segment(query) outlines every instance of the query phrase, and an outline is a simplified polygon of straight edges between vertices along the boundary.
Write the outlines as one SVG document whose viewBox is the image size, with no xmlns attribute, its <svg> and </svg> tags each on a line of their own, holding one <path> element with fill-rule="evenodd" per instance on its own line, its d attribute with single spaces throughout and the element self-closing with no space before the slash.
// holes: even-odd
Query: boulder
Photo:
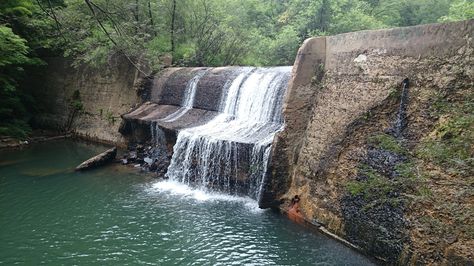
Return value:
<svg viewBox="0 0 474 266">
<path fill-rule="evenodd" d="M 87 170 L 99 167 L 104 165 L 114 160 L 116 156 L 117 152 L 117 149 L 118 148 L 114 147 L 110 149 L 85 161 L 75 168 L 76 171 L 80 171 Z"/>
</svg>

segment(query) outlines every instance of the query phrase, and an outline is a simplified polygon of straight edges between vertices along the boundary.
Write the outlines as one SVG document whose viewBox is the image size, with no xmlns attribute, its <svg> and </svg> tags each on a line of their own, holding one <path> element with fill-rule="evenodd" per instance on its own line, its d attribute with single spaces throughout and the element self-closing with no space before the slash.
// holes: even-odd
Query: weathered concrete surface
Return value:
<svg viewBox="0 0 474 266">
<path fill-rule="evenodd" d="M 32 87 L 36 100 L 41 106 L 40 112 L 33 118 L 38 127 L 43 127 L 64 130 L 71 112 L 71 99 L 75 91 L 78 91 L 84 111 L 79 112 L 70 129 L 77 135 L 101 141 L 125 145 L 125 140 L 118 131 L 120 123 L 120 115 L 129 111 L 139 102 L 136 89 L 137 83 L 140 79 L 139 73 L 127 60 L 119 58 L 112 58 L 106 67 L 98 69 L 83 66 L 76 68 L 71 67 L 72 60 L 57 58 L 44 58 L 48 65 L 41 72 L 35 71 L 30 74 L 30 78 L 26 82 L 28 86 Z"/>
<path fill-rule="evenodd" d="M 118 148 L 114 147 L 110 149 L 87 160 L 85 161 L 75 168 L 75 171 L 83 171 L 93 169 L 104 165 L 114 160 L 116 156 L 117 152 L 117 149 Z"/>
<path fill-rule="evenodd" d="M 274 191 L 267 201 L 272 202 L 291 198 L 297 194 L 301 199 L 300 206 L 307 220 L 316 224 L 322 224 L 332 232 L 356 244 L 371 254 L 391 263 L 445 263 L 450 260 L 447 254 L 455 254 L 468 260 L 474 256 L 473 251 L 466 253 L 465 248 L 470 242 L 464 233 L 455 237 L 464 244 L 444 245 L 429 249 L 428 241 L 444 241 L 431 234 L 420 240 L 420 233 L 415 233 L 414 224 L 419 223 L 415 208 L 408 206 L 402 219 L 416 221 L 403 228 L 398 228 L 408 237 L 396 240 L 383 233 L 392 230 L 391 223 L 378 222 L 383 216 L 367 216 L 350 217 L 365 220 L 351 221 L 341 207 L 353 209 L 342 201 L 347 194 L 346 183 L 355 178 L 367 150 L 367 137 L 376 132 L 382 132 L 390 127 L 398 105 L 392 96 L 398 94 L 403 78 L 409 78 L 412 83 L 408 113 L 409 129 L 407 139 L 416 143 L 429 131 L 434 119 L 425 111 L 436 96 L 443 92 L 473 86 L 473 50 L 472 39 L 474 20 L 455 23 L 437 24 L 386 30 L 357 32 L 307 40 L 299 52 L 294 67 L 294 76 L 287 93 L 284 115 L 287 127 L 275 139 L 271 165 L 273 172 L 266 185 Z M 468 199 L 458 198 L 466 206 L 471 206 Z M 323 77 L 316 67 L 323 62 Z M 364 229 L 358 226 L 370 225 Z M 451 196 L 444 195 L 448 201 Z"/>
<path fill-rule="evenodd" d="M 146 102 L 135 109 L 123 115 L 124 122 L 120 130 L 123 135 L 129 140 L 136 141 L 147 141 L 151 137 L 149 133 L 149 127 L 152 122 L 159 126 L 163 130 L 176 136 L 178 130 L 201 125 L 209 121 L 217 115 L 226 89 L 231 85 L 227 82 L 234 79 L 240 72 L 241 67 L 227 67 L 205 68 L 170 68 L 166 69 L 152 77 L 150 84 L 144 89 L 144 93 L 150 97 L 145 97 Z M 186 88 L 191 79 L 200 73 L 203 73 L 197 84 L 195 96 L 192 107 L 181 116 L 176 119 L 167 120 L 166 117 L 180 110 L 184 101 Z"/>
<path fill-rule="evenodd" d="M 153 86 L 151 90 L 151 101 L 160 105 L 171 105 L 180 106 L 184 99 L 185 94 L 185 90 L 190 79 L 199 71 L 206 68 L 169 68 L 158 74 L 153 77 Z"/>
<path fill-rule="evenodd" d="M 178 130 L 201 125 L 209 121 L 217 115 L 219 110 L 221 100 L 224 95 L 226 87 L 226 82 L 236 77 L 238 73 L 239 67 L 220 67 L 216 68 L 169 68 L 154 76 L 148 92 L 150 96 L 145 103 L 130 112 L 123 115 L 124 122 L 121 131 L 127 138 L 134 141 L 147 140 L 147 128 L 153 121 L 162 129 L 175 132 L 175 136 Z M 181 109 L 184 100 L 186 88 L 192 77 L 203 71 L 206 71 L 197 84 L 194 102 L 192 108 L 186 111 L 183 115 L 176 119 L 169 120 L 163 119 Z M 133 126 L 134 130 L 130 130 Z"/>
<path fill-rule="evenodd" d="M 186 87 L 193 76 L 199 73 L 199 71 L 208 71 L 200 79 L 197 85 L 195 98 L 193 108 L 215 111 L 219 111 L 219 105 L 223 96 L 223 89 L 227 80 L 231 80 L 238 75 L 240 67 L 226 67 L 204 68 L 194 68 L 188 67 L 186 68 L 169 68 L 154 76 L 153 85 L 151 89 L 151 96 L 150 101 L 160 105 L 171 105 L 180 106 L 184 99 L 185 91 Z"/>
<path fill-rule="evenodd" d="M 216 67 L 218 68 L 213 68 L 207 72 L 205 76 L 200 80 L 197 90 L 193 107 L 195 108 L 213 111 L 219 111 L 220 104 L 225 94 L 226 85 L 231 85 L 226 83 L 227 80 L 233 80 L 237 76 L 239 72 L 237 70 L 240 68 L 232 67 Z"/>
<path fill-rule="evenodd" d="M 287 177 L 292 175 L 299 151 L 305 138 L 304 132 L 310 119 L 315 97 L 318 91 L 314 88 L 320 86 L 325 61 L 326 41 L 325 37 L 307 39 L 298 52 L 284 100 L 283 111 L 283 115 L 285 122 L 285 130 L 276 135 L 272 148 L 272 157 L 269 167 L 268 180 L 265 184 L 267 193 L 263 195 L 261 202 L 261 207 L 272 207 L 279 202 L 277 199 L 281 197 L 283 193 L 287 191 L 290 181 Z"/>
</svg>

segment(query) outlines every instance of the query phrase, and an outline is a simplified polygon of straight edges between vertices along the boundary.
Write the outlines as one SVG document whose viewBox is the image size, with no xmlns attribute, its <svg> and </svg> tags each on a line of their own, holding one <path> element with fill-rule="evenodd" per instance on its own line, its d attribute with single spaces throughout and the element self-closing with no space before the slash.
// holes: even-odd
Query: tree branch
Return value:
<svg viewBox="0 0 474 266">
<path fill-rule="evenodd" d="M 84 0 L 89 8 L 95 19 L 98 23 L 101 28 L 106 35 L 109 40 L 114 44 L 114 46 L 118 47 L 120 52 L 121 52 L 134 67 L 134 68 L 145 76 L 147 76 L 147 74 L 139 68 L 137 64 L 131 60 L 131 59 L 122 48 L 119 47 L 117 43 L 112 37 L 106 29 L 105 27 L 98 17 L 90 0 Z"/>
</svg>

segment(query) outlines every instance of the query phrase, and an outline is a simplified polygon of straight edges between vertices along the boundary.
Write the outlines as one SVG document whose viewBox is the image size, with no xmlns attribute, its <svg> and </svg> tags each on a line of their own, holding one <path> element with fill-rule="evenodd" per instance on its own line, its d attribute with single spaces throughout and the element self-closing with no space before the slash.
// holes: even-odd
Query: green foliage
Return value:
<svg viewBox="0 0 474 266">
<path fill-rule="evenodd" d="M 346 186 L 347 190 L 353 195 L 362 195 L 366 199 L 386 199 L 389 193 L 395 190 L 396 187 L 393 181 L 386 178 L 377 173 L 377 172 L 369 167 L 365 166 L 360 169 L 360 174 L 364 175 L 368 178 L 363 181 L 349 181 Z"/>
<path fill-rule="evenodd" d="M 72 95 L 70 101 L 69 105 L 70 109 L 74 112 L 79 112 L 84 110 L 83 102 L 82 101 L 79 90 L 75 90 Z"/>
<path fill-rule="evenodd" d="M 416 155 L 423 159 L 426 159 L 447 169 L 448 173 L 455 174 L 459 174 L 465 176 L 472 176 L 474 172 L 474 116 L 471 112 L 471 114 L 462 114 L 448 119 L 438 125 L 436 129 L 436 135 L 432 138 L 423 141 L 419 146 Z"/>
<path fill-rule="evenodd" d="M 34 8 L 34 6 L 32 2 L 28 0 L 3 0 L 0 4 L 0 10 L 2 10 L 2 14 L 5 16 L 12 17 L 21 17 L 28 16 L 32 15 L 32 11 Z"/>
<path fill-rule="evenodd" d="M 105 115 L 103 109 L 99 109 L 99 116 L 110 124 L 112 124 L 112 125 L 116 122 L 116 118 L 112 112 L 108 110 L 105 111 Z"/>
<path fill-rule="evenodd" d="M 31 130 L 25 121 L 26 111 L 21 100 L 21 93 L 16 90 L 17 82 L 22 70 L 22 66 L 31 62 L 27 56 L 29 49 L 26 45 L 26 40 L 13 33 L 12 29 L 8 27 L 0 25 L 0 135 L 6 135 L 18 138 L 25 138 Z M 12 8 L 9 12 L 16 13 L 20 11 Z"/>
<path fill-rule="evenodd" d="M 275 39 L 269 42 L 268 50 L 265 58 L 269 58 L 269 62 L 275 65 L 284 65 L 292 62 L 296 56 L 296 51 L 298 50 L 300 43 L 300 39 L 297 32 L 294 28 L 290 26 L 285 26 L 275 37 Z"/>
<path fill-rule="evenodd" d="M 387 134 L 382 133 L 369 137 L 368 142 L 376 147 L 389 151 L 399 154 L 405 154 L 407 153 L 406 149 L 402 147 L 402 146 L 397 139 L 392 136 Z"/>
<path fill-rule="evenodd" d="M 26 44 L 27 41 L 19 36 L 13 33 L 12 29 L 8 27 L 0 25 L 0 67 L 4 67 L 10 65 L 18 65 L 28 63 L 30 59 L 27 56 L 29 48 Z"/>
<path fill-rule="evenodd" d="M 474 18 L 474 1 L 470 0 L 456 0 L 458 1 L 453 1 L 453 2 L 449 8 L 449 13 L 446 15 L 441 17 L 439 20 L 441 22 L 456 21 L 469 19 Z"/>
<path fill-rule="evenodd" d="M 49 40 L 49 35 L 51 23 L 44 15 L 40 14 L 40 9 L 36 2 L 29 0 L 4 0 L 0 2 L 0 135 L 7 135 L 19 138 L 24 138 L 32 131 L 27 122 L 29 118 L 30 108 L 33 108 L 32 97 L 27 91 L 20 89 L 18 85 L 23 77 L 23 71 L 25 66 L 38 65 L 44 63 L 35 56 L 37 49 L 51 47 Z"/>
<path fill-rule="evenodd" d="M 14 137 L 20 139 L 25 139 L 31 132 L 31 128 L 28 123 L 27 123 L 23 120 L 13 119 L 15 120 L 12 120 L 7 123 L 2 123 L 2 125 L 0 125 L 0 136 L 9 136 Z"/>
<path fill-rule="evenodd" d="M 253 65 L 285 65 L 292 64 L 299 45 L 307 37 L 341 33 L 359 30 L 404 26 L 436 22 L 440 20 L 455 20 L 472 18 L 473 14 L 469 11 L 472 3 L 466 0 L 320 0 L 313 1 L 299 0 L 288 1 L 226 0 L 162 0 L 158 1 L 140 0 L 131 1 L 123 0 L 93 0 L 90 7 L 85 0 L 66 0 L 64 7 L 58 7 L 57 13 L 63 27 L 63 33 L 67 42 L 65 54 L 76 58 L 79 64 L 84 62 L 97 67 L 107 62 L 112 54 L 124 54 L 135 63 L 144 58 L 155 68 L 161 65 L 160 59 L 164 55 L 172 54 L 174 64 L 182 66 L 211 66 L 248 64 Z"/>
<path fill-rule="evenodd" d="M 117 118 L 115 118 L 113 113 L 109 111 L 106 111 L 105 118 L 108 122 L 109 124 L 113 124 L 115 123 L 115 119 Z"/>
</svg>

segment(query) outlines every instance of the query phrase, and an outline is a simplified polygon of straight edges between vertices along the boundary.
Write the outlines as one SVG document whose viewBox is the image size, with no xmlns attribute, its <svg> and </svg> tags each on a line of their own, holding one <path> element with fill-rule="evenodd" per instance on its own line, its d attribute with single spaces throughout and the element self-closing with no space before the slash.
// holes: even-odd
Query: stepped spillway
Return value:
<svg viewBox="0 0 474 266">
<path fill-rule="evenodd" d="M 219 190 L 231 194 L 247 195 L 255 199 L 259 200 L 271 150 L 271 145 L 275 133 L 282 129 L 284 122 L 281 114 L 283 99 L 290 76 L 291 67 L 254 68 L 250 67 L 232 67 L 228 68 L 208 68 L 171 70 L 173 73 L 156 78 L 152 84 L 150 101 L 122 117 L 131 123 L 131 133 L 139 131 L 137 124 L 151 128 L 149 136 L 145 137 L 147 130 L 142 130 L 141 138 L 149 138 L 153 144 L 166 150 L 167 143 L 170 150 L 171 159 L 165 177 L 193 186 L 199 186 L 205 189 Z"/>
</svg>

